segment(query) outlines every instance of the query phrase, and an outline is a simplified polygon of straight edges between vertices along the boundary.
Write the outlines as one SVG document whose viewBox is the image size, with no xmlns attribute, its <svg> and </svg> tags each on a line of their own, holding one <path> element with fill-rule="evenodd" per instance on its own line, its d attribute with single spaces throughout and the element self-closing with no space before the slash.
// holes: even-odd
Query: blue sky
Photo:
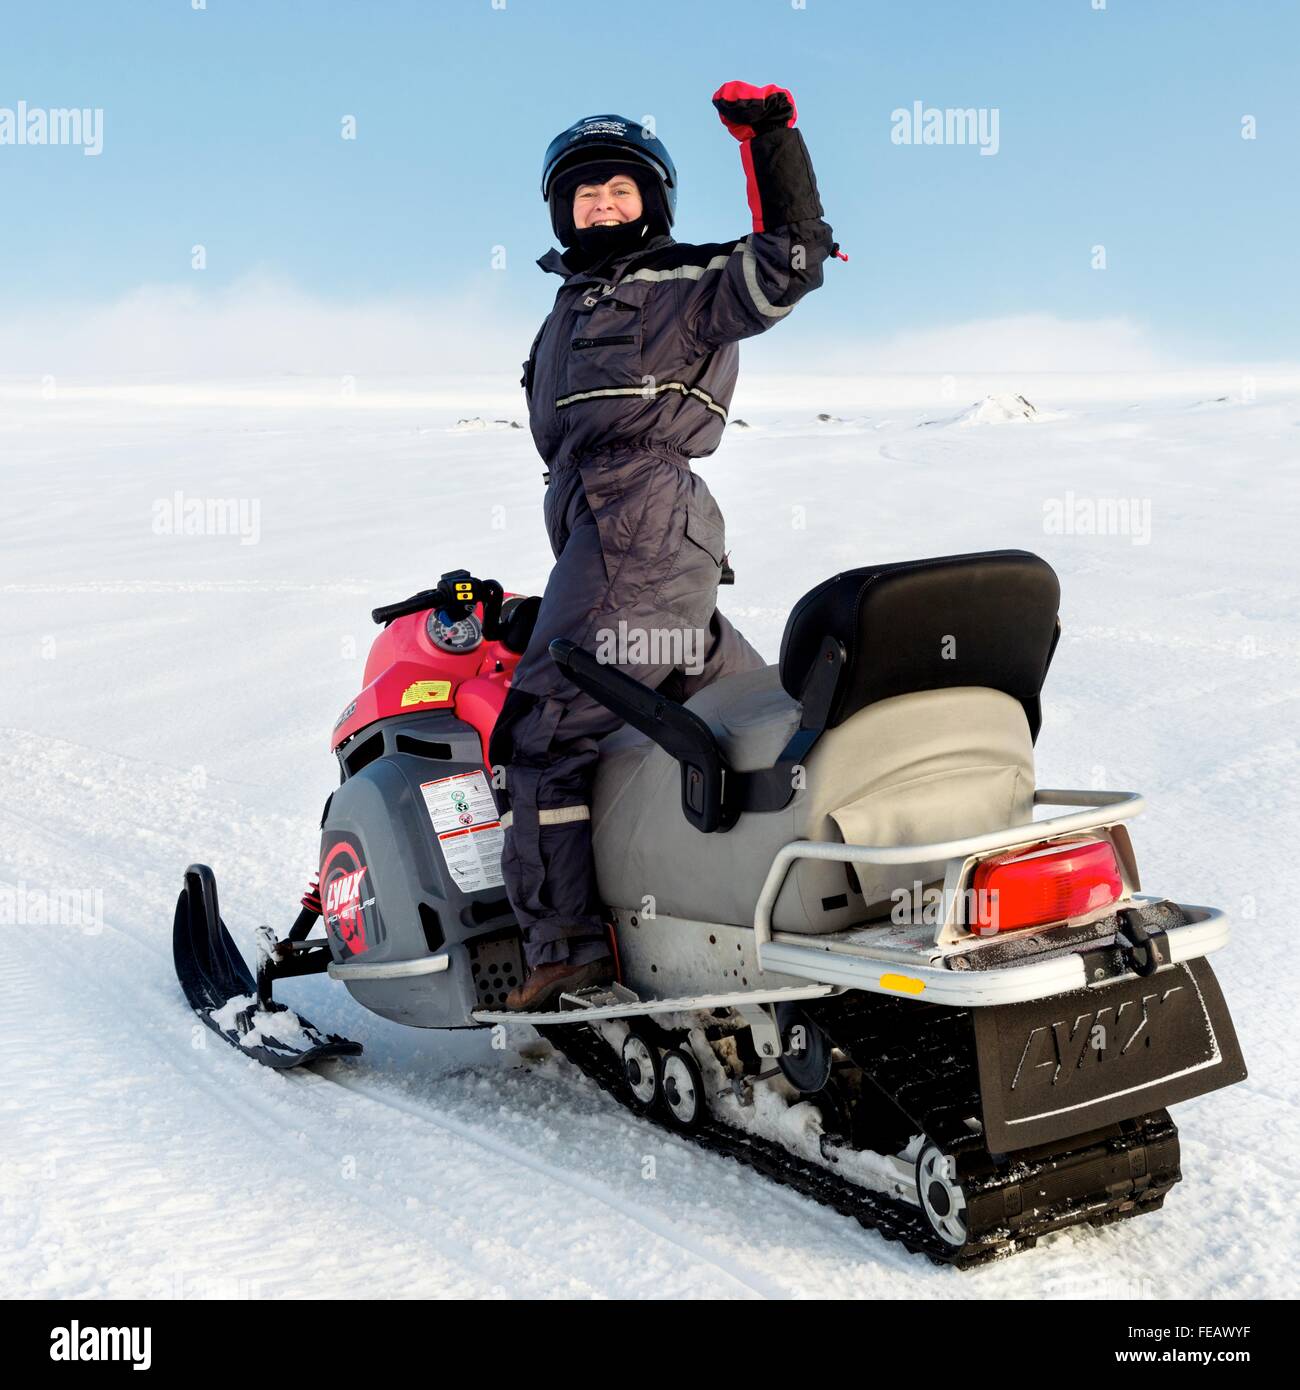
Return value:
<svg viewBox="0 0 1300 1390">
<path fill-rule="evenodd" d="M 557 283 L 531 265 L 551 240 L 537 185 L 540 158 L 550 136 L 583 114 L 652 115 L 680 170 L 679 239 L 723 239 L 749 228 L 737 150 L 708 101 L 722 80 L 775 81 L 794 90 L 830 221 L 852 262 L 827 270 L 832 289 L 802 321 L 803 334 L 879 338 L 1018 314 L 1130 319 L 1166 351 L 1190 359 L 1297 359 L 1300 279 L 1295 270 L 1300 132 L 1295 70 L 1300 10 L 1296 3 L 1106 0 L 939 0 L 875 5 L 864 0 L 662 0 L 652 5 L 575 0 L 438 1 L 212 0 L 197 13 L 187 0 L 49 3 L 7 7 L 0 59 L 0 105 L 103 107 L 104 153 L 0 146 L 0 259 L 7 268 L 0 303 L 11 311 L 107 302 L 146 286 L 186 286 L 211 296 L 256 274 L 330 303 L 475 292 L 533 322 L 547 309 Z M 937 107 L 997 107 L 1000 150 L 891 144 L 891 111 L 918 101 Z M 487 269 L 494 244 L 508 248 L 508 278 Z M 200 278 L 189 268 L 192 244 L 206 245 L 209 266 Z M 357 117 L 357 140 L 339 138 L 343 115 Z M 1095 243 L 1106 246 L 1107 270 L 1089 267 Z M 1244 114 L 1257 119 L 1257 139 L 1240 138 Z"/>
</svg>

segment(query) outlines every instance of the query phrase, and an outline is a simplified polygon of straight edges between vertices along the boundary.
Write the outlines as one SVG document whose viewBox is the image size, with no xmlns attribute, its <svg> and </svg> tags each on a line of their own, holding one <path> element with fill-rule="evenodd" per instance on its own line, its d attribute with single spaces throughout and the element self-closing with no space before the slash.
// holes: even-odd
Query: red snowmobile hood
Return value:
<svg viewBox="0 0 1300 1390">
<path fill-rule="evenodd" d="M 520 657 L 498 641 L 483 640 L 475 649 L 462 653 L 446 652 L 434 645 L 427 632 L 428 611 L 398 617 L 378 634 L 367 657 L 363 689 L 338 716 L 331 733 L 331 750 L 335 750 L 369 724 L 394 715 L 449 708 L 478 730 L 486 753 L 489 737 Z"/>
</svg>

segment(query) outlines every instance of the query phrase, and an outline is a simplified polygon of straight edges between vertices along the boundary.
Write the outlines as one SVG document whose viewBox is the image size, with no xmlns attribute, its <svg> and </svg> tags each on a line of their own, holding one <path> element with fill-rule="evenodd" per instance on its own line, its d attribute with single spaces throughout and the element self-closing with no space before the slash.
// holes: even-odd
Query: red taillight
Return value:
<svg viewBox="0 0 1300 1390">
<path fill-rule="evenodd" d="M 1083 915 L 1116 901 L 1124 891 L 1113 847 L 1109 841 L 1091 840 L 1029 847 L 978 863 L 974 872 L 975 908 L 972 926 L 977 935 L 988 935 L 1056 922 Z"/>
</svg>

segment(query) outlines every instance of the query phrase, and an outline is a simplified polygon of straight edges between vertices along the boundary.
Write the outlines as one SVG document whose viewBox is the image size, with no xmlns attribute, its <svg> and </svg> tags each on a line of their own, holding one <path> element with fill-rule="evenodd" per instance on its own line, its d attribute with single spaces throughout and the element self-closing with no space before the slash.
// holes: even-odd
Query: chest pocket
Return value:
<svg viewBox="0 0 1300 1390">
<path fill-rule="evenodd" d="M 600 286 L 592 286 L 578 299 L 564 373 L 562 397 L 593 390 L 615 388 L 639 388 L 643 386 L 643 346 L 644 286 L 636 285 L 602 294 Z"/>
</svg>

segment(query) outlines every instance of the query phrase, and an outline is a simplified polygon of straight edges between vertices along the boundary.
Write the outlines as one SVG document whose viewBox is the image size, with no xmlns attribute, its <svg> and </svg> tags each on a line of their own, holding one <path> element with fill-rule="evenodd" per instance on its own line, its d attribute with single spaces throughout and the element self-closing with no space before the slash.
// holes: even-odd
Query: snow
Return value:
<svg viewBox="0 0 1300 1390">
<path fill-rule="evenodd" d="M 248 1033 L 238 1034 L 239 1015 L 256 1003 L 256 995 L 232 996 L 221 1009 L 213 1010 L 211 1016 L 219 1028 L 226 1032 L 237 1035 L 238 1046 L 245 1049 L 260 1047 L 287 1054 L 302 1053 L 321 1043 L 322 1038 L 291 1009 L 285 1008 L 270 1012 L 258 1011 L 253 1017 Z"/>
<path fill-rule="evenodd" d="M 321 804 L 336 781 L 327 731 L 360 685 L 373 605 L 410 594 L 456 566 L 537 593 L 551 563 L 541 516 L 541 468 L 526 430 L 460 425 L 522 418 L 518 393 L 467 383 L 361 382 L 349 393 L 315 382 L 0 383 L 7 540 L 0 557 L 0 931 L 0 1295 L 326 1297 L 1286 1297 L 1298 1238 L 1297 1119 L 1289 913 L 1297 897 L 1300 530 L 1300 371 L 1228 368 L 1167 375 L 830 378 L 811 386 L 743 378 L 733 411 L 755 427 L 732 430 L 701 470 L 724 508 L 737 580 L 720 604 L 771 660 L 792 602 L 837 568 L 1010 545 L 1042 553 L 1062 576 L 1064 633 L 1047 688 L 1038 759 L 1042 785 L 1141 789 L 1150 808 L 1132 827 L 1145 890 L 1229 910 L 1236 937 L 1214 961 L 1241 1036 L 1250 1079 L 1177 1108 L 1185 1178 L 1153 1217 L 1047 1237 L 1037 1249 L 966 1275 L 938 1270 L 822 1207 L 635 1120 L 519 1028 L 498 1051 L 492 1035 L 408 1031 L 366 1013 L 326 978 L 287 982 L 280 993 L 318 1027 L 365 1043 L 362 1058 L 276 1074 L 226 1046 L 188 1011 L 171 969 L 170 923 L 183 867 L 197 859 L 215 868 L 230 930 L 251 962 L 258 923 L 288 927 L 311 871 Z M 1035 404 L 1032 428 L 920 426 L 1017 395 Z M 800 1143 L 817 1138 L 812 1115 L 783 1112 Z M 204 530 L 186 529 L 186 499 L 199 502 Z"/>
</svg>

